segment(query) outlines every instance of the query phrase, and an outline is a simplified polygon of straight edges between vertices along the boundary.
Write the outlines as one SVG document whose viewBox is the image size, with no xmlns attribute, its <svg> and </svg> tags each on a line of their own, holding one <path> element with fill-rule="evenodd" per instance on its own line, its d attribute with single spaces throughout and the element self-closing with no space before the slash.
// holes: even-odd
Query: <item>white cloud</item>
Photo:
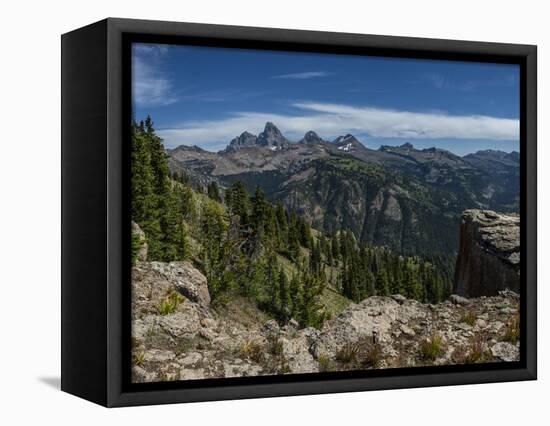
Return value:
<svg viewBox="0 0 550 426">
<path fill-rule="evenodd" d="M 132 88 L 133 92 L 133 99 L 138 105 L 155 106 L 172 104 L 177 101 L 172 82 L 166 74 L 162 70 L 162 58 L 166 53 L 168 48 L 156 45 L 144 45 L 134 45 L 132 70 L 133 74 Z"/>
<path fill-rule="evenodd" d="M 426 113 L 392 110 L 373 107 L 362 107 L 334 104 L 310 102 L 300 102 L 292 105 L 303 113 L 295 115 L 272 114 L 249 112 L 238 112 L 228 118 L 217 120 L 190 121 L 179 126 L 158 130 L 167 147 L 174 147 L 180 145 L 197 145 L 210 150 L 223 149 L 231 139 L 246 130 L 256 134 L 262 131 L 266 121 L 273 121 L 288 138 L 298 141 L 308 130 L 313 130 L 326 139 L 332 139 L 343 134 L 352 133 L 359 137 L 418 139 L 433 139 L 444 138 L 500 140 L 519 140 L 519 120 L 476 115 L 468 116 L 451 115 L 434 112 Z"/>
<path fill-rule="evenodd" d="M 431 113 L 400 111 L 370 107 L 355 107 L 342 105 L 307 102 L 294 104 L 296 107 L 335 117 L 340 123 L 344 123 L 350 130 L 368 134 L 373 137 L 419 138 L 428 139 L 445 138 L 468 139 L 512 140 L 519 139 L 519 120 L 477 115 L 450 115 L 442 113 Z"/>
<path fill-rule="evenodd" d="M 272 76 L 272 78 L 277 79 L 297 79 L 299 80 L 304 79 L 308 79 L 321 77 L 325 77 L 334 74 L 329 72 L 323 71 L 311 71 L 309 72 L 303 72 L 287 74 L 279 75 Z"/>
</svg>

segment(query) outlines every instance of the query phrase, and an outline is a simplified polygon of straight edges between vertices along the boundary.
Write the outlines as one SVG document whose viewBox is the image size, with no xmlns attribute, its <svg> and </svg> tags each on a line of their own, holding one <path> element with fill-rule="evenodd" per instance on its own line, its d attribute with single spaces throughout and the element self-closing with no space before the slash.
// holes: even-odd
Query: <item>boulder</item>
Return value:
<svg viewBox="0 0 550 426">
<path fill-rule="evenodd" d="M 519 348 L 511 343 L 505 342 L 499 342 L 491 347 L 491 351 L 492 355 L 498 358 L 503 361 L 508 362 L 515 361 L 519 361 Z"/>
<path fill-rule="evenodd" d="M 403 296 L 400 294 L 395 294 L 391 296 L 391 298 L 400 304 L 403 304 L 407 299 Z"/>
<path fill-rule="evenodd" d="M 494 296 L 501 290 L 509 289 L 519 293 L 520 279 L 520 218 L 516 215 L 506 215 L 487 210 L 470 209 L 463 212 L 460 230 L 460 242 L 455 271 L 454 287 L 453 292 L 461 296 L 469 297 Z"/>
<path fill-rule="evenodd" d="M 452 294 L 449 298 L 449 299 L 453 304 L 466 306 L 471 304 L 471 301 L 468 299 L 464 297 L 454 294 Z"/>
<path fill-rule="evenodd" d="M 272 319 L 264 323 L 262 329 L 267 332 L 273 334 L 278 334 L 280 330 L 279 325 L 276 320 Z"/>
<path fill-rule="evenodd" d="M 207 307 L 211 300 L 208 288 L 206 277 L 188 261 L 180 261 L 167 263 L 161 262 L 151 262 L 151 268 L 169 280 L 177 291 L 190 300 L 197 303 L 202 306 Z"/>
</svg>

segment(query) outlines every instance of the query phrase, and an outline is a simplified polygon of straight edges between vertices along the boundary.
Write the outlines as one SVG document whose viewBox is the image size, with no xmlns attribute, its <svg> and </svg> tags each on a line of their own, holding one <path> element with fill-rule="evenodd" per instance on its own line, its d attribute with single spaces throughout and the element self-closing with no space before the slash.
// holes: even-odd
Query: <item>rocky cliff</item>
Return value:
<svg viewBox="0 0 550 426">
<path fill-rule="evenodd" d="M 454 292 L 467 297 L 490 296 L 497 295 L 500 290 L 509 289 L 519 293 L 520 283 L 519 277 L 520 271 L 520 221 L 519 216 L 506 215 L 487 210 L 477 210 L 473 209 L 463 212 L 460 230 L 460 243 L 455 272 Z"/>
<path fill-rule="evenodd" d="M 133 381 L 142 382 L 318 372 L 376 368 L 386 368 L 519 360 L 518 295 L 508 290 L 494 296 L 469 299 L 454 295 L 447 301 L 438 305 L 422 304 L 397 295 L 390 297 L 370 297 L 357 304 L 352 304 L 339 315 L 327 321 L 321 330 L 300 327 L 294 319 L 282 327 L 246 299 L 232 296 L 211 305 L 205 277 L 189 262 L 160 263 L 138 261 L 132 272 L 132 331 Z"/>
</svg>

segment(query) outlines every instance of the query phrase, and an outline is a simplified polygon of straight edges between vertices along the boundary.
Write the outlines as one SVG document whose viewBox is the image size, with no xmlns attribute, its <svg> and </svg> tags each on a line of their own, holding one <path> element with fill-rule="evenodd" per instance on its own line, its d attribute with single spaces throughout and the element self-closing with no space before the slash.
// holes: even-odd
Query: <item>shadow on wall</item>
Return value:
<svg viewBox="0 0 550 426">
<path fill-rule="evenodd" d="M 44 384 L 56 389 L 56 390 L 60 390 L 61 386 L 61 381 L 60 377 L 39 377 L 38 380 Z"/>
</svg>

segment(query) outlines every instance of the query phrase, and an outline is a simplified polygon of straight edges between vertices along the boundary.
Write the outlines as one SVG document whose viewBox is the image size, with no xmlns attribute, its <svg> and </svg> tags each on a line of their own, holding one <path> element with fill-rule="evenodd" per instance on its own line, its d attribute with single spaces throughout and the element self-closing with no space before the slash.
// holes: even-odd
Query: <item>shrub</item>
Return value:
<svg viewBox="0 0 550 426">
<path fill-rule="evenodd" d="M 461 346 L 455 349 L 451 357 L 452 362 L 458 364 L 471 364 L 489 361 L 492 357 L 490 351 L 485 348 L 485 337 L 481 334 L 476 334 L 472 339 L 468 345 Z"/>
<path fill-rule="evenodd" d="M 461 321 L 473 327 L 474 326 L 477 319 L 477 317 L 476 313 L 472 310 L 469 310 L 465 312 L 461 318 Z"/>
<path fill-rule="evenodd" d="M 482 335 L 478 334 L 473 337 L 469 348 L 468 355 L 466 359 L 466 363 L 471 364 L 469 363 L 474 363 L 478 362 L 483 358 L 484 352 L 484 340 Z"/>
<path fill-rule="evenodd" d="M 184 298 L 178 293 L 174 291 L 170 291 L 164 299 L 160 303 L 157 307 L 157 311 L 158 311 L 160 315 L 167 315 L 172 313 L 176 310 L 180 303 L 184 302 Z"/>
<path fill-rule="evenodd" d="M 516 314 L 507 324 L 503 338 L 503 340 L 514 344 L 518 341 L 520 336 L 520 332 L 519 315 Z"/>
<path fill-rule="evenodd" d="M 145 354 L 143 351 L 137 352 L 139 353 L 134 354 L 134 360 L 133 358 L 134 364 L 134 365 L 138 366 L 142 366 L 145 360 Z"/>
<path fill-rule="evenodd" d="M 337 361 L 347 364 L 351 363 L 356 361 L 359 350 L 359 348 L 357 344 L 350 343 L 346 343 L 343 347 L 338 350 L 335 357 Z"/>
<path fill-rule="evenodd" d="M 264 352 L 262 346 L 258 342 L 250 340 L 245 342 L 240 349 L 240 353 L 242 357 L 246 358 L 258 363 L 262 361 Z"/>
<path fill-rule="evenodd" d="M 131 238 L 131 262 L 134 266 L 137 260 L 137 255 L 145 242 L 144 238 L 138 234 L 134 233 L 132 233 Z"/>
<path fill-rule="evenodd" d="M 381 346 L 377 343 L 369 344 L 366 349 L 364 356 L 361 363 L 363 367 L 374 368 L 378 367 L 382 359 L 382 353 Z"/>
<path fill-rule="evenodd" d="M 428 360 L 433 361 L 442 354 L 442 340 L 440 336 L 434 333 L 430 338 L 426 339 L 421 342 L 420 347 L 421 353 L 423 358 Z"/>
<path fill-rule="evenodd" d="M 275 356 L 281 356 L 283 353 L 283 343 L 282 341 L 279 337 L 272 335 L 268 337 L 267 342 L 267 352 Z"/>
<path fill-rule="evenodd" d="M 324 355 L 320 355 L 318 358 L 319 367 L 319 371 L 322 372 L 328 372 L 332 370 L 332 367 L 331 362 L 328 356 Z"/>
</svg>

